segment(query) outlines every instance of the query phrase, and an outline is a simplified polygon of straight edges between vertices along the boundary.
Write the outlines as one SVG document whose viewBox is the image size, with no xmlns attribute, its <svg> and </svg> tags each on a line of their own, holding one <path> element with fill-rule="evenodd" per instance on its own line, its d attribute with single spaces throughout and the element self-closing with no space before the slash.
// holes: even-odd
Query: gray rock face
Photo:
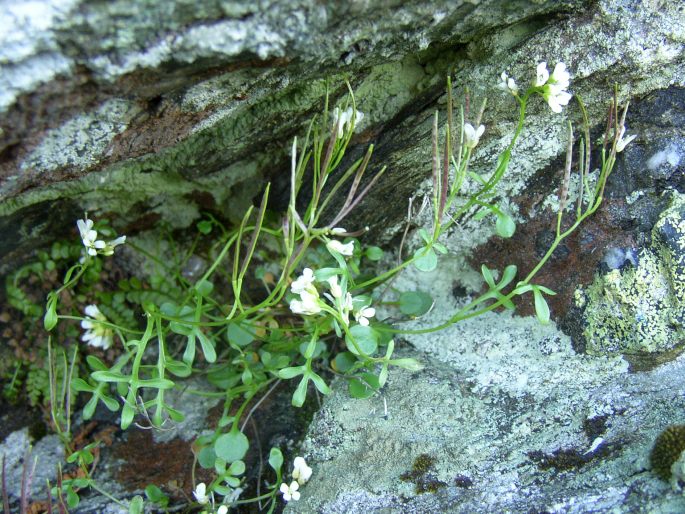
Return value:
<svg viewBox="0 0 685 514">
<path fill-rule="evenodd" d="M 552 327 L 540 327 L 534 319 L 495 314 L 435 334 L 410 338 L 415 347 L 405 350 L 407 355 L 419 356 L 427 368 L 416 374 L 394 370 L 381 396 L 366 400 L 352 400 L 340 385 L 315 418 L 302 450 L 314 472 L 310 482 L 302 487 L 302 499 L 287 506 L 286 512 L 326 513 L 400 512 L 405 513 L 586 512 L 683 512 L 685 497 L 649 471 L 649 455 L 657 434 L 682 411 L 685 361 L 682 357 L 652 372 L 631 374 L 622 358 L 601 359 L 575 355 L 568 338 Z"/>
<path fill-rule="evenodd" d="M 319 111 L 325 91 L 325 78 L 329 76 L 333 99 L 345 93 L 344 78 L 350 78 L 368 115 L 363 140 L 375 139 L 413 113 L 431 109 L 444 86 L 444 77 L 467 42 L 498 27 L 522 24 L 516 34 L 537 30 L 545 23 L 524 21 L 556 12 L 569 12 L 583 4 L 580 0 L 557 2 L 520 1 L 512 2 L 350 2 L 321 4 L 316 2 L 144 2 L 124 1 L 101 3 L 41 1 L 22 4 L 6 0 L 0 6 L 0 21 L 9 29 L 0 44 L 0 230 L 4 244 L 0 264 L 18 259 L 38 243 L 65 233 L 75 214 L 84 210 L 116 218 L 117 226 L 144 227 L 143 221 L 163 219 L 176 227 L 188 226 L 203 209 L 238 218 L 263 184 L 262 178 L 276 178 L 286 165 L 286 151 L 292 136 L 302 131 L 311 114 Z M 421 108 L 412 105 L 421 97 Z"/>
</svg>

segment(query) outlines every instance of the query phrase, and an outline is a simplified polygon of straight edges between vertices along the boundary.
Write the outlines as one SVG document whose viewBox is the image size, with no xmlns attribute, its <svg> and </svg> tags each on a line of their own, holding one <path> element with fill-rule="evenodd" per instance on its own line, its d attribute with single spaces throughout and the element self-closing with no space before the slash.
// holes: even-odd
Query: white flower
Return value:
<svg viewBox="0 0 685 514">
<path fill-rule="evenodd" d="M 514 79 L 508 76 L 506 72 L 502 72 L 501 76 L 501 80 L 498 84 L 498 88 L 499 88 L 505 91 L 509 91 L 513 94 L 518 93 L 518 87 L 516 84 Z"/>
<path fill-rule="evenodd" d="M 322 311 L 319 302 L 318 292 L 315 291 L 316 295 L 307 291 L 303 291 L 300 294 L 300 300 L 295 299 L 290 302 L 290 308 L 292 312 L 296 314 L 313 315 L 317 314 Z"/>
<path fill-rule="evenodd" d="M 542 62 L 537 65 L 536 72 L 536 78 L 534 84 L 535 87 L 540 87 L 546 84 L 549 78 L 549 73 L 547 69 L 547 65 L 546 62 Z"/>
<path fill-rule="evenodd" d="M 107 322 L 107 318 L 101 313 L 96 305 L 88 305 L 85 309 L 85 313 L 87 318 L 81 321 L 81 327 L 86 331 L 81 338 L 82 341 L 87 343 L 92 346 L 107 349 L 111 347 L 113 340 L 113 332 L 111 328 L 105 326 L 100 322 Z"/>
<path fill-rule="evenodd" d="M 225 505 L 221 505 L 217 510 L 216 514 L 227 514 L 228 512 L 228 507 Z"/>
<path fill-rule="evenodd" d="M 283 499 L 287 502 L 292 500 L 296 501 L 300 499 L 299 485 L 297 481 L 293 481 L 289 486 L 285 483 L 281 483 L 280 490 L 283 495 Z"/>
<path fill-rule="evenodd" d="M 97 255 L 97 249 L 104 248 L 105 244 L 104 241 L 97 240 L 97 231 L 93 229 L 93 221 L 87 218 L 77 220 L 77 226 L 79 230 L 82 241 L 88 252 L 91 256 Z"/>
<path fill-rule="evenodd" d="M 562 112 L 562 106 L 566 106 L 573 96 L 565 90 L 570 86 L 570 75 L 566 69 L 566 65 L 562 62 L 557 63 L 551 76 L 550 76 L 546 66 L 546 61 L 537 65 L 537 75 L 534 86 L 542 88 L 542 96 L 548 103 L 553 112 L 558 113 Z"/>
<path fill-rule="evenodd" d="M 315 278 L 312 269 L 308 268 L 304 268 L 301 276 L 300 276 L 291 284 L 291 288 L 292 292 L 296 294 L 300 294 L 305 291 L 311 292 Z"/>
<path fill-rule="evenodd" d="M 301 485 L 305 484 L 308 481 L 312 474 L 312 469 L 306 463 L 305 459 L 302 457 L 296 457 L 293 464 L 294 468 L 292 474 L 293 478 Z"/>
<path fill-rule="evenodd" d="M 478 143 L 480 138 L 484 132 L 485 128 L 484 125 L 480 125 L 477 130 L 470 123 L 465 123 L 463 127 L 464 135 L 464 143 L 467 148 L 474 148 Z"/>
<path fill-rule="evenodd" d="M 338 283 L 338 278 L 336 274 L 327 280 L 330 288 L 331 294 L 334 298 L 338 299 L 342 297 L 342 289 Z"/>
<path fill-rule="evenodd" d="M 336 252 L 344 256 L 352 256 L 354 249 L 354 243 L 351 241 L 345 244 L 344 244 L 337 240 L 331 240 L 326 243 L 327 248 L 332 252 Z"/>
<path fill-rule="evenodd" d="M 375 309 L 368 306 L 360 308 L 355 314 L 355 318 L 358 323 L 363 326 L 368 326 L 369 322 L 368 318 L 371 318 L 375 316 Z"/>
<path fill-rule="evenodd" d="M 348 125 L 352 124 L 353 112 L 352 107 L 348 107 L 344 112 L 336 106 L 332 114 L 334 124 L 338 123 L 338 133 L 337 137 L 342 138 Z M 355 125 L 363 119 L 364 115 L 362 112 L 355 110 L 354 113 L 354 121 Z"/>
<path fill-rule="evenodd" d="M 113 255 L 115 247 L 125 243 L 126 239 L 126 236 L 120 236 L 114 240 L 107 242 L 103 248 L 100 253 L 105 256 L 109 256 Z"/>
<path fill-rule="evenodd" d="M 570 75 L 566 69 L 566 63 L 560 62 L 557 63 L 553 72 L 550 78 L 549 83 L 555 85 L 561 89 L 567 89 L 570 83 Z"/>
<path fill-rule="evenodd" d="M 79 230 L 82 241 L 89 255 L 95 256 L 99 253 L 106 256 L 111 256 L 114 252 L 115 247 L 124 243 L 126 239 L 126 236 L 122 236 L 114 240 L 107 242 L 97 239 L 98 235 L 96 230 L 93 229 L 93 221 L 87 218 L 81 220 L 77 220 L 77 226 Z"/>
<path fill-rule="evenodd" d="M 204 505 L 209 503 L 209 498 L 206 493 L 206 487 L 205 483 L 201 482 L 196 487 L 193 493 L 198 503 Z"/>
<path fill-rule="evenodd" d="M 616 141 L 616 152 L 622 152 L 626 146 L 638 136 L 634 135 L 629 135 L 624 140 L 625 127 L 621 127 L 618 137 Z"/>
</svg>

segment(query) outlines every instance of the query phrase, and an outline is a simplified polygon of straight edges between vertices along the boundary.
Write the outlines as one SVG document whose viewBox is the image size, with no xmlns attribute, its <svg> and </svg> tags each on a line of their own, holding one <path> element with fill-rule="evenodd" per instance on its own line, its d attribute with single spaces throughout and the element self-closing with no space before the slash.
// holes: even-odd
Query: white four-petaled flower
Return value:
<svg viewBox="0 0 685 514">
<path fill-rule="evenodd" d="M 300 499 L 299 484 L 297 481 L 292 481 L 290 485 L 283 483 L 280 486 L 280 490 L 283 495 L 283 499 L 287 502 L 292 500 L 296 501 Z"/>
<path fill-rule="evenodd" d="M 196 487 L 193 493 L 198 503 L 205 505 L 209 502 L 210 498 L 206 493 L 206 487 L 205 483 L 201 482 Z"/>
<path fill-rule="evenodd" d="M 518 87 L 514 79 L 508 76 L 507 72 L 502 72 L 500 77 L 501 79 L 497 86 L 504 91 L 508 91 L 514 94 L 518 93 Z"/>
<path fill-rule="evenodd" d="M 622 152 L 627 145 L 637 137 L 636 135 L 630 135 L 624 138 L 625 132 L 625 127 L 623 126 L 620 130 L 618 137 L 616 141 L 616 152 Z"/>
<path fill-rule="evenodd" d="M 301 485 L 303 485 L 308 481 L 312 474 L 312 468 L 307 465 L 304 458 L 299 456 L 294 459 L 293 465 L 294 467 L 292 474 L 293 478 Z"/>
<path fill-rule="evenodd" d="M 534 86 L 542 89 L 541 93 L 543 97 L 548 103 L 553 112 L 558 113 L 562 112 L 562 107 L 568 104 L 572 96 L 566 89 L 570 86 L 570 75 L 566 69 L 566 65 L 562 62 L 557 63 L 551 77 L 548 71 L 546 62 L 542 62 L 537 65 L 537 74 Z"/>
<path fill-rule="evenodd" d="M 355 313 L 355 318 L 358 323 L 363 326 L 369 326 L 369 318 L 375 317 L 375 309 L 368 306 L 364 306 Z"/>
<path fill-rule="evenodd" d="M 468 148 L 475 148 L 478 143 L 480 138 L 484 132 L 485 128 L 484 125 L 480 125 L 476 130 L 470 123 L 464 123 L 463 132 L 464 130 L 464 145 Z"/>
<path fill-rule="evenodd" d="M 327 248 L 331 251 L 340 254 L 344 256 L 349 256 L 353 255 L 354 249 L 354 243 L 351 241 L 344 244 L 337 240 L 329 240 L 326 244 Z"/>
<path fill-rule="evenodd" d="M 338 123 L 338 132 L 337 137 L 342 138 L 348 125 L 352 123 L 354 116 L 354 121 L 355 125 L 363 119 L 364 115 L 363 113 L 357 110 L 353 111 L 352 107 L 348 107 L 344 112 L 337 106 L 332 113 L 333 119 L 333 124 Z"/>
<path fill-rule="evenodd" d="M 81 327 L 86 331 L 81 338 L 82 341 L 87 343 L 92 346 L 107 349 L 112 345 L 113 339 L 113 333 L 112 329 L 102 324 L 102 322 L 107 322 L 107 318 L 102 314 L 96 305 L 88 305 L 85 309 L 86 319 L 81 321 Z"/>
<path fill-rule="evenodd" d="M 300 294 L 305 291 L 311 292 L 313 288 L 313 283 L 315 279 L 312 268 L 304 268 L 301 275 L 291 284 L 291 288 L 292 292 L 296 294 Z"/>
<path fill-rule="evenodd" d="M 329 285 L 330 291 L 333 298 L 338 299 L 342 297 L 342 289 L 338 282 L 338 277 L 339 276 L 335 275 L 330 277 L 327 281 Z"/>
<path fill-rule="evenodd" d="M 107 242 L 98 239 L 98 235 L 97 231 L 93 229 L 93 221 L 87 218 L 77 220 L 77 226 L 84 246 L 90 256 L 95 256 L 99 253 L 106 256 L 111 256 L 114 252 L 115 247 L 126 242 L 126 236 L 121 236 L 111 241 Z"/>
<path fill-rule="evenodd" d="M 290 308 L 292 312 L 296 314 L 313 315 L 318 314 L 321 310 L 318 293 L 315 289 L 315 293 L 311 293 L 308 291 L 303 291 L 300 294 L 300 299 L 295 299 L 290 302 Z"/>
</svg>

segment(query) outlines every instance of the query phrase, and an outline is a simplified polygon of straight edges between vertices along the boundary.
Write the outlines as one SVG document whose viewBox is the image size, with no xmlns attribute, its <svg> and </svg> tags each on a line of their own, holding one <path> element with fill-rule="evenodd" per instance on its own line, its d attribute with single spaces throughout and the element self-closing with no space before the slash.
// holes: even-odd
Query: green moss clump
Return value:
<svg viewBox="0 0 685 514">
<path fill-rule="evenodd" d="M 667 427 L 664 431 L 660 433 L 656 440 L 650 456 L 650 460 L 653 471 L 662 479 L 668 481 L 671 476 L 671 467 L 680 457 L 685 448 L 685 425 L 672 425 Z"/>
</svg>

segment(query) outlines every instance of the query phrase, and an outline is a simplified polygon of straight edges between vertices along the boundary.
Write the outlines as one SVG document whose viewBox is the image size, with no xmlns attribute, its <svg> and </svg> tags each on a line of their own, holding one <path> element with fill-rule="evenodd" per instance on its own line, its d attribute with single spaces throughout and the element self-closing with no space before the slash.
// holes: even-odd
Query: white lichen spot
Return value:
<svg viewBox="0 0 685 514">
<path fill-rule="evenodd" d="M 683 155 L 678 151 L 678 147 L 674 144 L 670 144 L 666 149 L 659 151 L 650 157 L 647 162 L 647 167 L 653 171 L 658 169 L 665 165 L 669 165 L 672 169 L 679 165 Z"/>
</svg>

